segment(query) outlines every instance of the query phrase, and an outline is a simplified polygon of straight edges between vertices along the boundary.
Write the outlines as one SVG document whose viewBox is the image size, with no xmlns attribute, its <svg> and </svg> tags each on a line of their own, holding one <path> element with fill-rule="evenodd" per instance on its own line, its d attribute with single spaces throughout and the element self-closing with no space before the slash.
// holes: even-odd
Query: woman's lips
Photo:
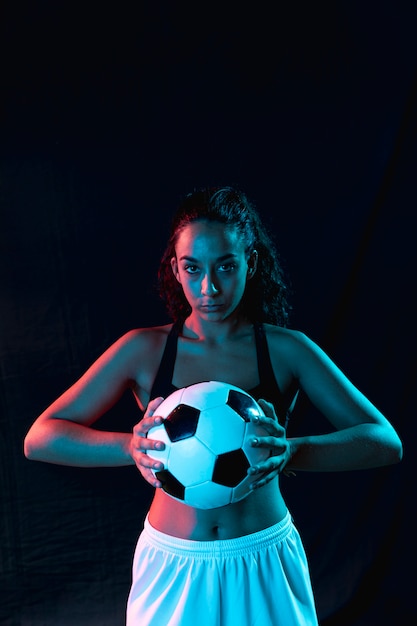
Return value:
<svg viewBox="0 0 417 626">
<path fill-rule="evenodd" d="M 203 304 L 199 307 L 203 310 L 208 312 L 215 311 L 216 311 L 222 308 L 223 306 L 222 304 L 218 303 L 214 304 Z"/>
</svg>

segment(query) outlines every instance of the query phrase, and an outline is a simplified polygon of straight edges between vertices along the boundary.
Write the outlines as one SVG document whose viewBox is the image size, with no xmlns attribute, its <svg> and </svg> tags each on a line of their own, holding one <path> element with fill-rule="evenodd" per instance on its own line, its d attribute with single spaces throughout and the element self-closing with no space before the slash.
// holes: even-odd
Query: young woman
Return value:
<svg viewBox="0 0 417 626">
<path fill-rule="evenodd" d="M 253 206 L 242 192 L 229 188 L 199 190 L 187 196 L 174 217 L 170 238 L 161 262 L 159 276 L 160 290 L 173 324 L 136 329 L 126 333 L 105 352 L 78 381 L 40 415 L 25 438 L 25 453 L 28 459 L 78 466 L 114 466 L 134 463 L 146 481 L 157 488 L 134 556 L 133 577 L 127 608 L 127 626 L 187 626 L 197 621 L 200 626 L 311 626 L 318 623 L 304 548 L 279 488 L 279 474 L 293 470 L 332 471 L 361 469 L 397 463 L 402 458 L 402 445 L 393 427 L 317 345 L 301 332 L 287 329 L 288 308 L 286 286 L 273 243 Z M 211 510 L 193 509 L 166 495 L 151 469 L 160 467 L 145 452 L 164 445 L 146 438 L 150 427 L 161 422 L 157 407 L 174 389 L 205 380 L 225 381 L 248 391 L 259 401 L 267 417 L 260 419 L 270 434 L 251 443 L 273 449 L 273 453 L 265 462 L 248 470 L 253 476 L 253 489 L 244 501 Z M 300 388 L 329 421 L 329 434 L 287 438 L 285 426 Z M 91 427 L 130 387 L 145 415 L 130 434 L 98 431 Z"/>
</svg>

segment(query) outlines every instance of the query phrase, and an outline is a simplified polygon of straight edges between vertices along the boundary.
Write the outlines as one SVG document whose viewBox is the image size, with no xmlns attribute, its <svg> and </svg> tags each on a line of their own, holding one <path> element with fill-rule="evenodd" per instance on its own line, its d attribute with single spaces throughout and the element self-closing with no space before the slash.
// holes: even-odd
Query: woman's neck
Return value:
<svg viewBox="0 0 417 626">
<path fill-rule="evenodd" d="M 194 318 L 191 314 L 184 322 L 182 334 L 188 338 L 203 341 L 214 344 L 221 344 L 233 338 L 243 337 L 248 331 L 252 332 L 252 323 L 240 316 L 232 316 L 225 320 L 214 322 Z"/>
</svg>

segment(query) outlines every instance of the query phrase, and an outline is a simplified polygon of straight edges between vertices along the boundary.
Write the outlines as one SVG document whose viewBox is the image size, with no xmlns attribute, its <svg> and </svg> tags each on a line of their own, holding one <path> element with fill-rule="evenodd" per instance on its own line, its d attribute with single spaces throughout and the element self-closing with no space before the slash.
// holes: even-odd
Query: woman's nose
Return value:
<svg viewBox="0 0 417 626">
<path fill-rule="evenodd" d="M 217 286 L 216 286 L 215 282 L 211 276 L 207 273 L 202 280 L 201 289 L 202 295 L 211 296 L 211 295 L 215 295 L 219 291 Z"/>
</svg>

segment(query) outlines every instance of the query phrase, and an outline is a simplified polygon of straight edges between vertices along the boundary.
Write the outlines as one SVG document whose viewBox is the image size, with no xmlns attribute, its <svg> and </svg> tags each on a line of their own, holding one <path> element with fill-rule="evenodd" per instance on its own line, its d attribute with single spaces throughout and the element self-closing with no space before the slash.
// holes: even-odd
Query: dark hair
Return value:
<svg viewBox="0 0 417 626">
<path fill-rule="evenodd" d="M 175 256 L 175 247 L 179 234 L 189 224 L 198 220 L 205 220 L 217 222 L 237 228 L 245 242 L 247 254 L 256 249 L 258 253 L 258 264 L 256 272 L 248 283 L 239 308 L 252 322 L 256 321 L 277 324 L 283 326 L 287 325 L 290 307 L 287 299 L 288 288 L 284 280 L 284 273 L 274 244 L 254 206 L 244 193 L 231 187 L 207 188 L 190 193 L 183 200 L 173 217 L 168 243 L 161 259 L 158 274 L 159 295 L 165 303 L 168 314 L 176 322 L 183 321 L 191 313 L 191 309 L 185 297 L 181 286 L 173 274 L 171 266 L 171 258 Z"/>
</svg>

